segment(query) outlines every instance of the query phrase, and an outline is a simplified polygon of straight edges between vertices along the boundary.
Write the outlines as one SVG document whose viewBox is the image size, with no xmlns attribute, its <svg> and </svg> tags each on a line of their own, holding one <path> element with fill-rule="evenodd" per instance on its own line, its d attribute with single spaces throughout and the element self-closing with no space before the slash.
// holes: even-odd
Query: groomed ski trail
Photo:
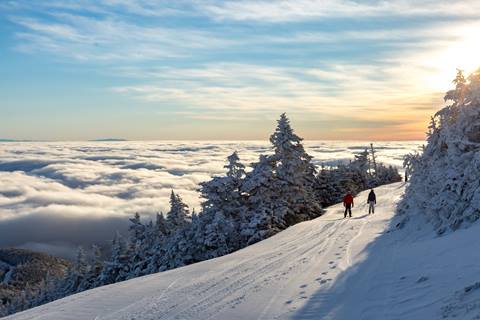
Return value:
<svg viewBox="0 0 480 320">
<path fill-rule="evenodd" d="M 314 220 L 298 224 L 266 240 L 226 256 L 165 272 L 147 276 L 83 292 L 6 318 L 14 320 L 79 320 L 86 319 L 93 320 L 197 319 L 345 319 L 335 317 L 337 307 L 354 299 L 346 294 L 342 283 L 354 269 L 368 257 L 366 249 L 388 230 L 390 221 L 394 213 L 395 204 L 403 193 L 404 188 L 402 182 L 376 188 L 378 206 L 374 215 L 368 215 L 367 191 L 356 196 L 352 218 L 343 219 L 343 206 L 339 204 L 329 207 L 324 215 Z M 386 246 L 381 245 L 377 247 L 384 251 L 386 260 L 373 263 L 371 274 L 360 276 L 355 291 L 357 295 L 363 286 L 372 285 L 363 289 L 366 295 L 371 293 L 376 271 L 387 272 L 393 268 L 390 258 L 394 253 Z M 391 293 L 385 292 L 378 301 L 353 308 L 360 320 L 371 312 L 388 314 L 388 306 Z M 369 299 L 365 296 L 357 299 Z"/>
</svg>

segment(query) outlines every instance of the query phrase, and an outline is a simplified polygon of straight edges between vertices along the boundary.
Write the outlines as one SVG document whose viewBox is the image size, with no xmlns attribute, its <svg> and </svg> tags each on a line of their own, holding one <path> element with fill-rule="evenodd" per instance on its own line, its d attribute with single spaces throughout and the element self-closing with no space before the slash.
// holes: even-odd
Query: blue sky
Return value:
<svg viewBox="0 0 480 320">
<path fill-rule="evenodd" d="M 185 1 L 139 0 L 17 1 L 3 0 L 0 4 L 0 138 L 64 140 L 77 140 L 113 137 L 141 140 L 148 139 L 265 139 L 274 127 L 274 122 L 280 113 L 287 111 L 299 133 L 308 139 L 352 139 L 356 140 L 397 139 L 422 139 L 430 115 L 441 106 L 444 91 L 448 89 L 456 67 L 471 71 L 479 65 L 480 47 L 478 43 L 480 2 L 471 0 L 459 1 L 404 0 L 384 1 L 305 0 L 289 1 Z"/>
</svg>

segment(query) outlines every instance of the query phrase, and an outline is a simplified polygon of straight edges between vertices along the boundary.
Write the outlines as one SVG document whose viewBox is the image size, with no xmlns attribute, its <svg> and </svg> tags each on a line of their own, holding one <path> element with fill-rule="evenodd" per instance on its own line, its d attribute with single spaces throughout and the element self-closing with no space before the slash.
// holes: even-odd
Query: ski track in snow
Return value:
<svg viewBox="0 0 480 320">
<path fill-rule="evenodd" d="M 456 250 L 445 245 L 430 237 L 412 247 L 411 232 L 406 230 L 394 231 L 390 225 L 396 203 L 404 192 L 404 184 L 399 183 L 376 188 L 378 203 L 375 215 L 368 215 L 365 192 L 356 197 L 352 218 L 343 219 L 343 206 L 339 204 L 328 208 L 326 214 L 314 220 L 298 224 L 266 240 L 226 256 L 165 272 L 147 276 L 87 291 L 8 317 L 13 320 L 33 320 L 54 319 L 58 320 L 85 319 L 94 320 L 227 319 L 326 319 L 439 319 L 442 305 L 446 305 L 444 316 L 463 314 L 464 309 L 455 307 L 454 300 L 455 289 L 462 288 L 460 283 L 471 281 L 467 276 L 454 288 L 458 279 L 449 280 L 445 283 L 433 282 L 430 278 L 452 269 L 451 265 L 432 265 L 432 258 L 427 252 L 458 265 L 449 255 L 454 254 Z M 472 275 L 479 272 L 478 264 L 469 263 Z M 474 242 L 465 238 L 464 243 Z M 413 260 L 405 257 L 416 256 Z"/>
</svg>

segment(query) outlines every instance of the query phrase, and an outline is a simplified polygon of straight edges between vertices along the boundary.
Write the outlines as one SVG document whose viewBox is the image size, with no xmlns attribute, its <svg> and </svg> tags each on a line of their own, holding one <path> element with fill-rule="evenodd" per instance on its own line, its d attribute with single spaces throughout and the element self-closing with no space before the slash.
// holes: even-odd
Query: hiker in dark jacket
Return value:
<svg viewBox="0 0 480 320">
<path fill-rule="evenodd" d="M 344 217 L 345 219 L 347 216 L 347 210 L 349 213 L 349 217 L 352 217 L 352 213 L 351 209 L 354 205 L 353 196 L 349 193 L 348 193 L 344 196 L 343 200 L 343 204 L 345 208 Z"/>
<path fill-rule="evenodd" d="M 376 196 L 373 189 L 372 188 L 368 196 L 367 203 L 368 205 L 369 203 L 369 214 L 373 214 L 375 210 L 376 200 Z"/>
</svg>

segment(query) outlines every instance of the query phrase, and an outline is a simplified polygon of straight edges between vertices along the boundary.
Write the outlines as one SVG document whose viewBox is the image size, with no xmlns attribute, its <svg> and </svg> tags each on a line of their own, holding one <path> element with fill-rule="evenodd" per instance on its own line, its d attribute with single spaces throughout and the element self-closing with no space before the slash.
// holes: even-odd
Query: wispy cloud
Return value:
<svg viewBox="0 0 480 320">
<path fill-rule="evenodd" d="M 418 87 L 416 83 L 408 80 L 415 71 L 413 67 L 398 67 L 386 61 L 379 65 L 333 65 L 314 68 L 305 68 L 267 67 L 258 65 L 230 64 L 211 65 L 196 69 L 176 69 L 164 68 L 145 72 L 129 70 L 129 74 L 136 73 L 146 76 L 142 81 L 147 83 L 111 88 L 116 92 L 142 100 L 167 106 L 172 104 L 184 106 L 187 111 L 180 114 L 194 119 L 229 120 L 259 116 L 265 117 L 283 111 L 296 113 L 302 119 L 328 120 L 342 119 L 345 114 L 350 115 L 350 120 L 343 123 L 337 122 L 338 128 L 354 125 L 363 121 L 378 121 L 382 117 L 406 120 L 410 117 L 424 113 L 430 111 L 441 102 L 441 94 L 438 99 L 432 99 L 431 93 Z M 403 100 L 403 106 L 398 109 Z"/>
<path fill-rule="evenodd" d="M 480 4 L 476 1 L 433 1 L 429 0 L 415 1 L 394 0 L 390 1 L 368 1 L 328 0 L 298 0 L 262 1 L 243 0 L 239 1 L 225 1 L 211 2 L 201 6 L 213 19 L 244 21 L 273 22 L 285 22 L 317 19 L 352 18 L 360 18 L 380 16 L 434 16 L 443 15 L 447 16 L 466 15 L 474 17 L 474 12 L 480 10 Z"/>
<path fill-rule="evenodd" d="M 35 18 L 18 16 L 10 17 L 11 21 L 21 26 L 23 30 L 16 33 L 19 43 L 17 48 L 25 52 L 47 52 L 61 56 L 80 60 L 112 62 L 117 61 L 137 61 L 179 57 L 191 57 L 194 50 L 197 54 L 203 50 L 212 50 L 234 42 L 209 32 L 186 28 L 178 28 L 158 26 L 144 26 L 121 20 L 117 17 L 91 17 L 66 13 L 51 14 L 55 21 L 50 20 L 46 21 Z"/>
<path fill-rule="evenodd" d="M 23 52 L 35 54 L 44 60 L 89 67 L 100 78 L 98 87 L 105 92 L 107 104 L 113 105 L 124 99 L 144 112 L 161 113 L 173 119 L 215 121 L 238 121 L 242 118 L 270 120 L 282 111 L 296 112 L 303 119 L 324 119 L 341 124 L 342 114 L 349 114 L 355 121 L 379 121 L 381 117 L 397 117 L 406 123 L 408 117 L 416 119 L 417 137 L 421 137 L 429 114 L 441 100 L 441 92 L 448 89 L 457 66 L 469 70 L 475 67 L 480 50 L 477 39 L 480 25 L 472 16 L 480 7 L 478 1 L 356 1 L 333 0 L 263 1 L 179 1 L 113 0 L 105 1 L 81 0 L 77 2 L 55 0 L 46 2 L 13 1 L 3 5 L 14 30 L 15 47 Z"/>
</svg>

